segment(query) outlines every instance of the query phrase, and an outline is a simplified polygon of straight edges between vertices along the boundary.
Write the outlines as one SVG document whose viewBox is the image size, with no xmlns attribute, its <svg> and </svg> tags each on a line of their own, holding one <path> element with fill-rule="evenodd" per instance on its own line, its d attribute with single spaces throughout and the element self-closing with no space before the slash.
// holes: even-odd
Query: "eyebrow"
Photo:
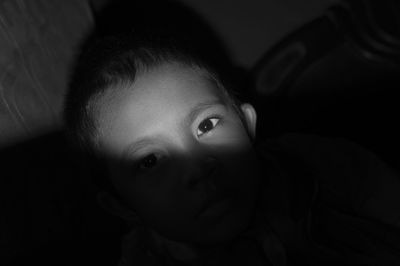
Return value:
<svg viewBox="0 0 400 266">
<path fill-rule="evenodd" d="M 202 112 L 210 108 L 217 106 L 221 106 L 226 107 L 226 103 L 219 99 L 215 99 L 217 100 L 206 101 L 208 102 L 203 102 L 198 104 L 194 107 L 192 109 L 189 113 L 185 119 L 185 124 L 189 124 L 193 122 Z"/>
<path fill-rule="evenodd" d="M 210 108 L 217 106 L 221 106 L 226 107 L 226 103 L 219 99 L 215 99 L 217 100 L 213 100 L 205 102 L 200 103 L 193 107 L 189 113 L 185 118 L 184 120 L 184 124 L 191 124 L 201 113 Z M 146 136 L 136 141 L 131 143 L 123 152 L 122 157 L 124 159 L 129 158 L 129 155 L 134 153 L 138 150 L 150 144 L 154 143 L 156 139 L 158 139 L 163 138 L 157 135 L 155 136 Z"/>
<path fill-rule="evenodd" d="M 130 144 L 129 144 L 127 148 L 123 151 L 121 159 L 123 160 L 129 158 L 129 156 L 135 153 L 136 153 L 136 151 L 152 143 L 154 143 L 154 137 L 147 136 L 142 138 L 141 138 L 137 141 L 133 142 Z"/>
</svg>

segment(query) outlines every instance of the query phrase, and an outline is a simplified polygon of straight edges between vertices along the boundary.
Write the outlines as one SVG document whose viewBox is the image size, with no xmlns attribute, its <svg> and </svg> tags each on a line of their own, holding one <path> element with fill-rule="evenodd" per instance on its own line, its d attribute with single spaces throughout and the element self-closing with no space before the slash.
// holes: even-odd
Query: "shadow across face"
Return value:
<svg viewBox="0 0 400 266">
<path fill-rule="evenodd" d="M 243 146 L 230 148 L 205 149 L 184 153 L 177 151 L 171 151 L 167 154 L 153 154 L 145 157 L 138 161 L 130 160 L 121 160 L 110 157 L 106 158 L 109 174 L 110 182 L 122 203 L 127 207 L 126 211 L 134 211 L 142 223 L 166 238 L 176 241 L 181 241 L 194 244 L 206 245 L 229 241 L 246 228 L 252 217 L 254 212 L 260 179 L 259 162 L 252 148 Z"/>
</svg>

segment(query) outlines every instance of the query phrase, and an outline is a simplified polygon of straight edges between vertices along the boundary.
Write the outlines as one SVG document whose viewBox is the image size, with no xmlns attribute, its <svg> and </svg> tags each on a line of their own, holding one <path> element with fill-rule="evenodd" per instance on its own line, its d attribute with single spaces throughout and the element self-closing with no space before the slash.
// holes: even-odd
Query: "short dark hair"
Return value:
<svg viewBox="0 0 400 266">
<path fill-rule="evenodd" d="M 220 76 L 218 71 L 191 51 L 188 47 L 181 46 L 172 39 L 143 35 L 139 36 L 133 33 L 126 33 L 118 35 L 106 37 L 96 41 L 86 51 L 82 53 L 72 74 L 68 90 L 65 98 L 64 107 L 64 120 L 68 130 L 81 147 L 88 151 L 93 151 L 96 137 L 96 127 L 93 115 L 92 101 L 96 96 L 100 95 L 110 88 L 125 82 L 134 82 L 138 72 L 144 71 L 168 62 L 175 62 L 204 70 L 209 78 L 213 80 L 236 108 L 239 106 L 239 102 L 236 91 L 230 88 L 227 84 Z"/>
</svg>

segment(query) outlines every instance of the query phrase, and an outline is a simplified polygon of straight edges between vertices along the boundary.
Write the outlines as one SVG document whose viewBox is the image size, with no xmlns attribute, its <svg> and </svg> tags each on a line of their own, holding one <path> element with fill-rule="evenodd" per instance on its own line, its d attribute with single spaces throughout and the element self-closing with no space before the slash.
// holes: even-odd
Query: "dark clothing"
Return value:
<svg viewBox="0 0 400 266">
<path fill-rule="evenodd" d="M 280 183 L 272 190 L 281 192 L 286 190 L 288 202 L 282 206 L 274 206 L 273 199 L 279 195 L 269 195 L 267 191 L 263 200 L 264 211 L 271 226 L 282 242 L 285 249 L 288 265 L 400 265 L 400 180 L 398 174 L 379 159 L 372 153 L 351 142 L 340 139 L 330 139 L 314 136 L 289 135 L 277 140 L 268 141 L 265 145 L 265 149 L 279 165 Z"/>
</svg>

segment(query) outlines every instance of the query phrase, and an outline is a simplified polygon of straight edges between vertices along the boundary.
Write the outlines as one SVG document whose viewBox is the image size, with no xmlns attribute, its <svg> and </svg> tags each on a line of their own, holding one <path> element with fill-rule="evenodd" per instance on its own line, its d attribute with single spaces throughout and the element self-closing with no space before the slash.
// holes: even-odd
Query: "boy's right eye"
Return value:
<svg viewBox="0 0 400 266">
<path fill-rule="evenodd" d="M 159 159 L 156 154 L 152 153 L 143 158 L 139 163 L 139 168 L 144 170 L 154 168 L 157 164 L 159 160 Z"/>
</svg>

